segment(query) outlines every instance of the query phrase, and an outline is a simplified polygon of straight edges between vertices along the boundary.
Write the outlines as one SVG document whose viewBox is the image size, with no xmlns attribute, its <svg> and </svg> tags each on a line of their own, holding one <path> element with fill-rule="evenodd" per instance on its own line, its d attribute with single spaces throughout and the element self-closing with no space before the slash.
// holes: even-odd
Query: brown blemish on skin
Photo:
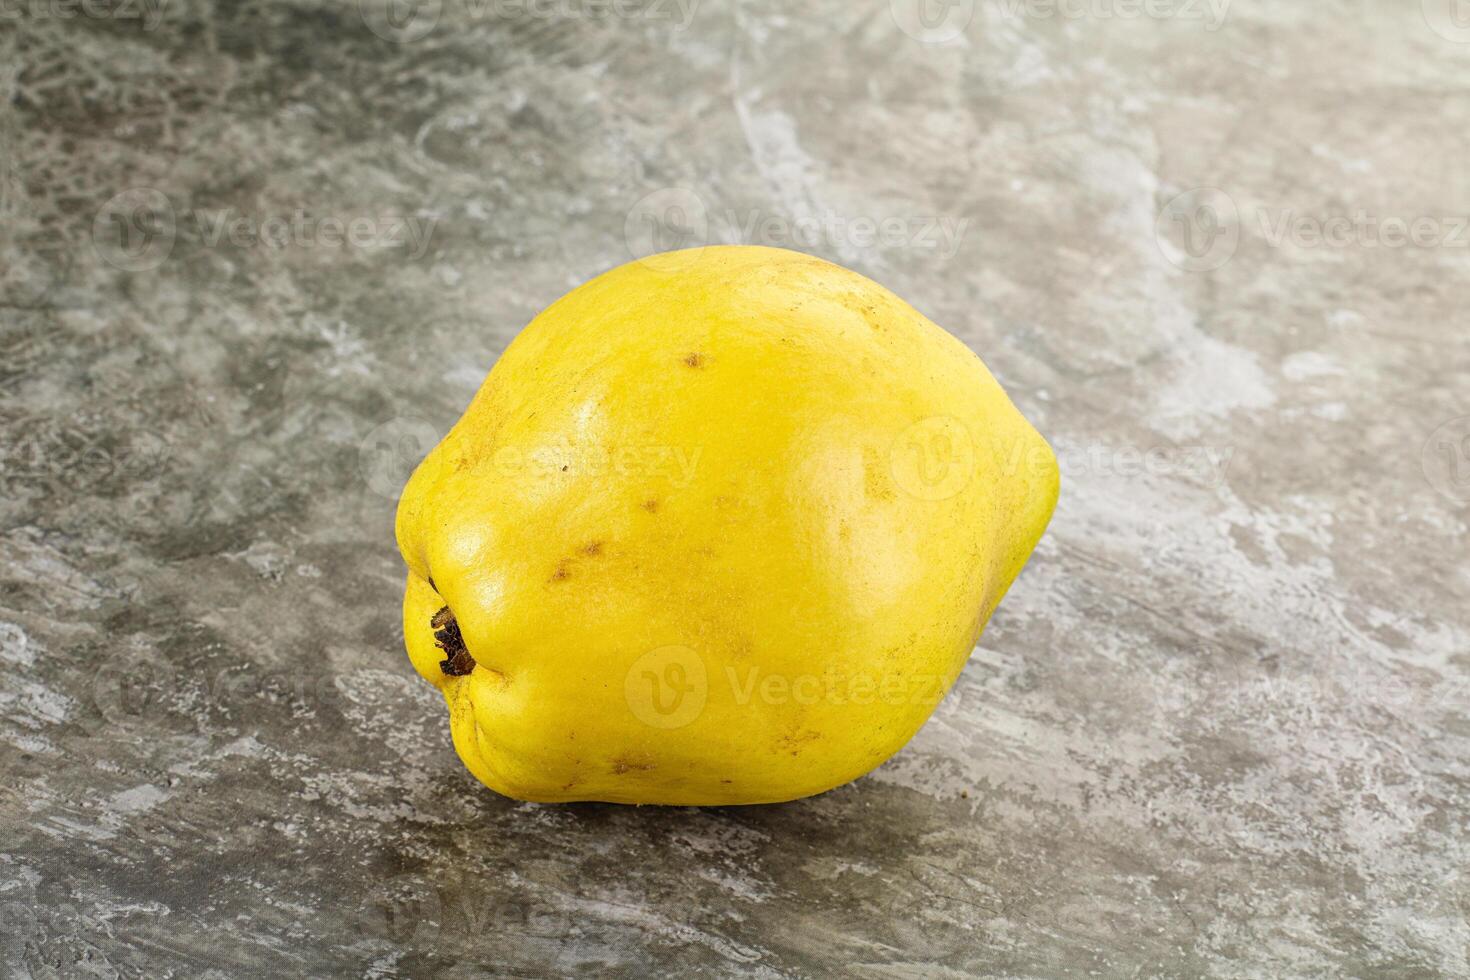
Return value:
<svg viewBox="0 0 1470 980">
<path fill-rule="evenodd" d="M 549 579 L 552 583 L 565 581 L 572 577 L 572 570 L 575 560 L 575 556 L 560 559 Z M 596 557 L 602 554 L 604 549 L 604 543 L 600 540 L 595 540 L 587 543 L 578 548 L 578 554 L 587 557 Z"/>
<path fill-rule="evenodd" d="M 435 631 L 436 644 L 446 655 L 446 659 L 440 662 L 441 669 L 447 676 L 465 676 L 472 672 L 476 663 L 465 646 L 460 628 L 447 604 L 431 617 L 430 624 Z"/>
<path fill-rule="evenodd" d="M 612 763 L 611 772 L 616 775 L 621 775 L 631 772 L 644 772 L 653 770 L 655 766 L 652 762 L 623 759 L 617 759 Z"/>
<path fill-rule="evenodd" d="M 778 747 L 783 750 L 788 750 L 793 757 L 797 756 L 805 745 L 822 737 L 819 732 L 809 730 L 804 732 L 791 734 L 782 736 L 778 742 Z"/>
<path fill-rule="evenodd" d="M 647 499 L 642 504 L 642 509 L 650 513 L 655 513 L 659 510 L 660 502 L 656 499 Z"/>
<path fill-rule="evenodd" d="M 687 355 L 683 358 L 683 362 L 686 366 L 696 369 L 701 368 L 705 362 L 704 356 L 696 351 Z"/>
<path fill-rule="evenodd" d="M 427 578 L 427 582 L 430 588 L 437 593 L 439 592 L 431 575 Z"/>
</svg>

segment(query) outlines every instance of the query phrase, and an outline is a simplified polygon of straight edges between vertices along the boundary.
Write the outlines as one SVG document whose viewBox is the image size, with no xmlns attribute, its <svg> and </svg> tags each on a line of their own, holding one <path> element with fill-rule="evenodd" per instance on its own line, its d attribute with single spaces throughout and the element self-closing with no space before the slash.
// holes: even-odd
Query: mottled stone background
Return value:
<svg viewBox="0 0 1470 980">
<path fill-rule="evenodd" d="M 1470 974 L 1470 687 L 1470 163 L 1470 20 L 1457 0 L 978 0 L 771 2 L 426 0 L 416 8 L 274 0 L 2 0 L 0 31 L 0 973 L 9 976 L 535 976 L 1464 977 Z M 843 262 L 887 284 L 978 351 L 1064 458 L 1064 493 L 1051 529 L 950 697 L 907 750 L 858 783 L 788 806 L 702 810 L 516 804 L 476 785 L 451 752 L 442 704 L 402 655 L 391 513 L 407 469 L 455 419 L 506 342 L 538 310 L 569 288 L 650 248 L 707 240 L 793 245 Z"/>
</svg>

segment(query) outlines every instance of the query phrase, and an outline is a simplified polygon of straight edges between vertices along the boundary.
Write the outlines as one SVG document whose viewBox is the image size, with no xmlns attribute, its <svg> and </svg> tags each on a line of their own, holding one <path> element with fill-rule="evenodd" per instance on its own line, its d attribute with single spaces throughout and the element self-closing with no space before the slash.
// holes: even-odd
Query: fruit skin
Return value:
<svg viewBox="0 0 1470 980">
<path fill-rule="evenodd" d="M 990 615 L 1035 547 L 1053 511 L 1060 483 L 1055 457 L 973 352 L 883 287 L 843 267 L 790 250 L 721 245 L 665 254 L 621 266 L 577 288 L 538 315 L 508 347 L 457 424 L 415 471 L 400 500 L 395 531 L 409 571 L 404 603 L 406 645 L 413 664 L 447 698 L 454 746 L 470 771 L 493 790 L 523 800 L 713 805 L 785 801 L 825 791 L 870 771 L 910 740 L 958 675 Z M 474 666 L 453 676 L 430 622 L 447 605 Z"/>
</svg>

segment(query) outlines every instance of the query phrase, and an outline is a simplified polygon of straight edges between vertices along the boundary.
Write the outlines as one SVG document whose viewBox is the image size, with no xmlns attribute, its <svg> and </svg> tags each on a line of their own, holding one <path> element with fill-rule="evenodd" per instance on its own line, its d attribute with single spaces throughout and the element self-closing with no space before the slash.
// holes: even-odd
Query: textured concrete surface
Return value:
<svg viewBox="0 0 1470 980">
<path fill-rule="evenodd" d="M 6 976 L 621 975 L 1132 977 L 1463 977 L 1469 975 L 1470 387 L 1470 169 L 1470 24 L 1449 0 L 1281 4 L 1241 0 L 724 3 L 444 0 L 393 10 L 349 4 L 16 0 L 0 12 L 0 972 Z M 407 469 L 450 424 L 516 329 L 566 289 L 659 243 L 795 244 L 881 280 L 979 351 L 1064 458 L 1064 495 L 1047 539 L 996 616 L 955 691 L 908 749 L 860 782 L 799 804 L 699 811 L 515 804 L 478 787 L 452 755 L 441 702 L 402 655 L 391 512 Z"/>
</svg>

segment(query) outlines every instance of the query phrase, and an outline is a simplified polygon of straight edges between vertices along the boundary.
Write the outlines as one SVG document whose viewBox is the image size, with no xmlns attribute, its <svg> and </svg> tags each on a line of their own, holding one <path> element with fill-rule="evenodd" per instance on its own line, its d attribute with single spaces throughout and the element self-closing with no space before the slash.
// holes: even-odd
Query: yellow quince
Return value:
<svg viewBox="0 0 1470 980">
<path fill-rule="evenodd" d="M 395 532 L 408 568 L 403 625 L 410 659 L 448 702 L 453 743 L 467 768 L 494 791 L 523 800 L 709 805 L 785 801 L 824 791 L 869 772 L 908 742 L 952 685 L 996 606 L 1026 561 L 1050 518 L 1059 489 L 1055 456 L 973 352 L 886 289 L 846 268 L 791 250 L 724 245 L 669 253 L 629 263 L 576 288 L 537 316 L 508 347 L 456 425 L 415 471 L 400 499 Z"/>
</svg>

